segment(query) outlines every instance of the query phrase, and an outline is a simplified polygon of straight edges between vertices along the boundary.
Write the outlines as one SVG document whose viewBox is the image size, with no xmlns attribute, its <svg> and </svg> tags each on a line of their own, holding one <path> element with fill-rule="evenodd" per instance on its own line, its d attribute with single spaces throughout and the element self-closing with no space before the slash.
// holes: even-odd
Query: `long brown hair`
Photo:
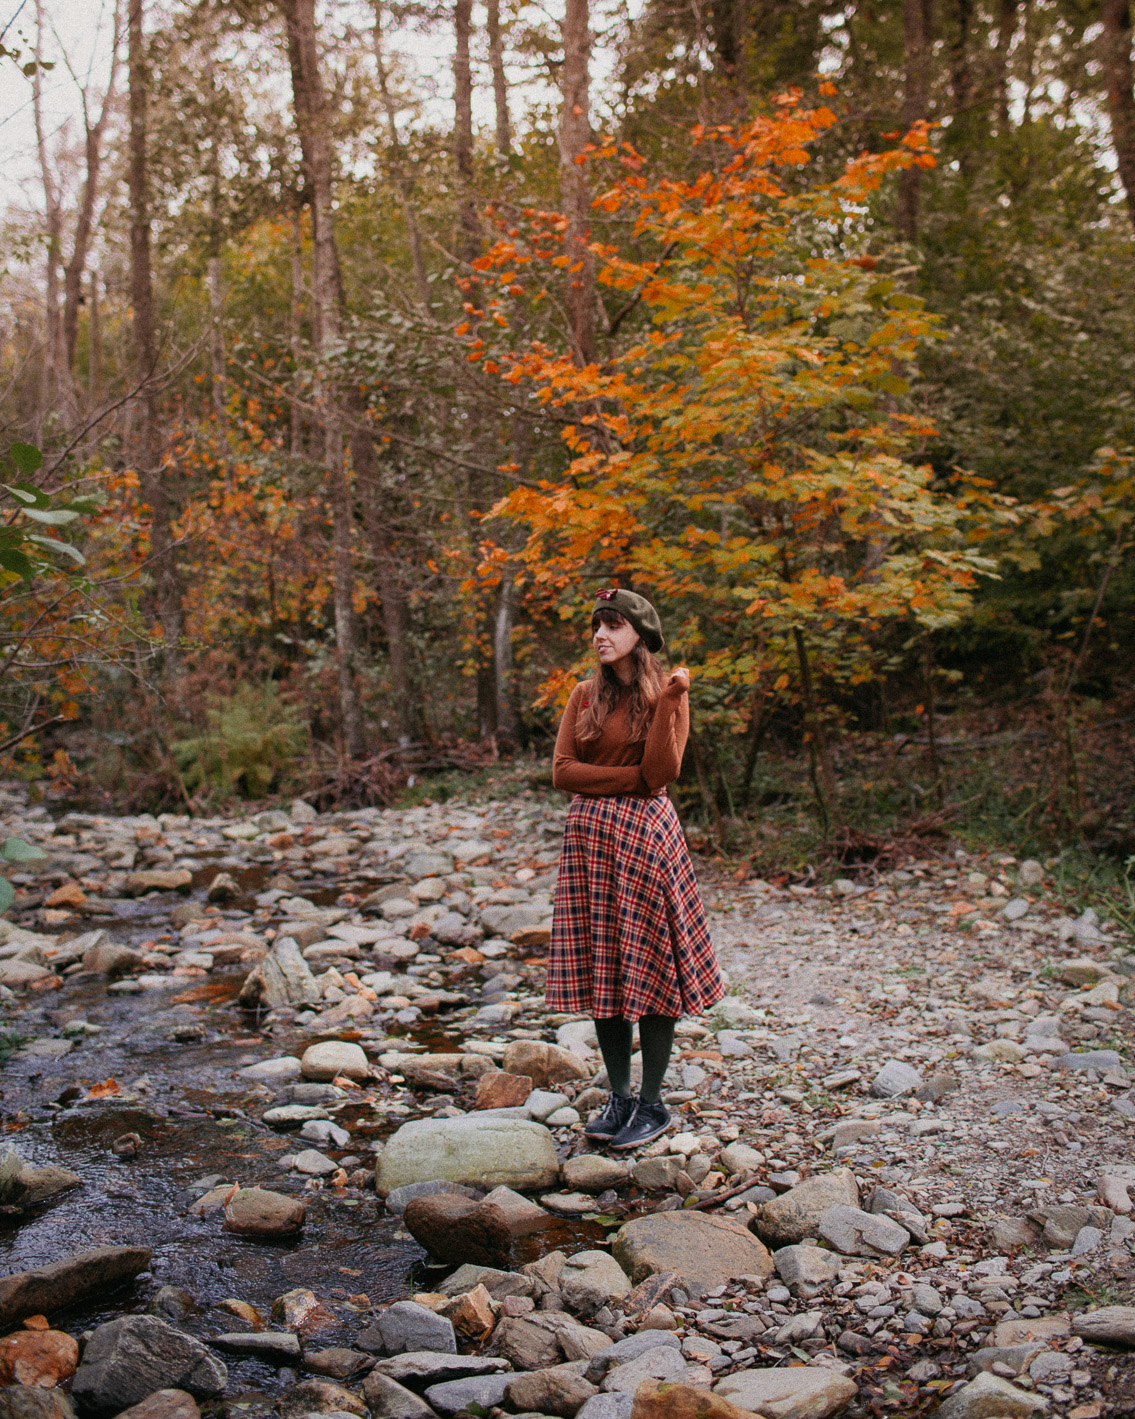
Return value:
<svg viewBox="0 0 1135 1419">
<path fill-rule="evenodd" d="M 644 740 L 665 680 L 662 664 L 640 638 L 631 653 L 634 675 L 629 687 L 623 686 L 611 666 L 599 664 L 587 686 L 585 707 L 577 720 L 576 732 L 579 739 L 586 741 L 599 738 L 608 717 L 616 706 L 621 694 L 629 691 L 628 728 L 631 741 Z M 600 621 L 615 625 L 625 621 L 617 612 L 600 609 L 592 615 L 592 634 Z"/>
</svg>

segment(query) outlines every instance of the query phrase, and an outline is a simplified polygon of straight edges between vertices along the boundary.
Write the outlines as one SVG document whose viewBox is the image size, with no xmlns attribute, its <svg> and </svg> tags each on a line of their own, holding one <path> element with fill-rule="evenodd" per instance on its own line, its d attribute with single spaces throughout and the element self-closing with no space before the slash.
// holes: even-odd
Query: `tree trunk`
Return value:
<svg viewBox="0 0 1135 1419">
<path fill-rule="evenodd" d="M 900 121 L 905 132 L 918 122 L 928 118 L 932 34 L 932 0 L 903 0 L 902 10 L 905 69 L 904 90 Z M 914 165 L 899 174 L 896 226 L 903 238 L 911 243 L 917 240 L 922 169 Z"/>
<path fill-rule="evenodd" d="M 301 217 L 302 203 L 298 194 L 292 212 L 291 277 L 291 295 L 289 315 L 289 347 L 291 352 L 293 368 L 293 383 L 298 376 L 302 360 L 302 350 L 301 343 L 304 289 L 302 227 Z M 289 430 L 289 453 L 294 458 L 298 458 L 304 452 L 302 415 L 299 398 L 293 397 L 290 403 Z"/>
<path fill-rule="evenodd" d="M 594 362 L 596 355 L 596 297 L 594 260 L 588 248 L 590 196 L 582 155 L 591 141 L 589 117 L 589 63 L 591 44 L 588 0 L 567 0 L 562 30 L 564 53 L 562 88 L 563 101 L 559 129 L 562 198 L 567 224 L 564 252 L 568 259 L 568 307 L 574 358 L 581 367 Z"/>
<path fill-rule="evenodd" d="M 793 633 L 801 681 L 801 687 L 808 726 L 812 782 L 820 818 L 825 832 L 829 830 L 835 816 L 837 785 L 824 727 L 815 695 L 809 657 L 803 632 L 795 627 Z"/>
<path fill-rule="evenodd" d="M 456 0 L 455 9 L 454 99 L 455 103 L 454 152 L 459 194 L 459 254 L 463 262 L 469 263 L 478 255 L 480 246 L 479 227 L 474 189 L 472 103 L 472 82 L 470 53 L 472 0 Z"/>
<path fill-rule="evenodd" d="M 372 554 L 386 640 L 393 713 L 401 746 L 406 746 L 419 737 L 421 730 L 420 708 L 410 672 L 408 646 L 406 604 L 399 562 L 392 549 L 390 531 L 384 516 L 384 500 L 375 448 L 371 436 L 360 430 L 352 433 L 351 448 Z"/>
<path fill-rule="evenodd" d="M 711 9 L 716 68 L 728 96 L 728 121 L 742 121 L 748 108 L 745 76 L 745 47 L 748 25 L 748 0 L 716 0 Z"/>
<path fill-rule="evenodd" d="M 1116 154 L 1118 171 L 1123 188 L 1130 219 L 1135 226 L 1135 90 L 1135 74 L 1132 63 L 1132 21 L 1130 0 L 1102 0 L 1101 15 L 1103 26 L 1101 49 L 1113 146 Z"/>
<path fill-rule="evenodd" d="M 210 311 L 210 343 L 211 387 L 213 411 L 216 424 L 218 452 L 227 464 L 226 361 L 222 320 L 224 299 L 220 254 L 213 254 L 208 258 L 207 271 Z"/>
<path fill-rule="evenodd" d="M 955 152 L 963 175 L 972 170 L 975 158 L 977 119 L 971 59 L 971 38 L 973 15 L 973 0 L 955 0 L 954 7 L 955 29 L 950 48 L 949 74 L 950 78 L 952 120 L 949 126 L 951 150 Z"/>
<path fill-rule="evenodd" d="M 151 556 L 158 614 L 163 630 L 166 679 L 175 684 L 180 671 L 180 648 L 182 633 L 182 595 L 162 453 L 159 441 L 153 383 L 158 362 L 152 290 L 151 231 L 148 202 L 148 121 L 149 75 L 143 26 L 144 0 L 129 0 L 129 91 L 128 188 L 130 204 L 130 268 L 135 376 L 139 391 L 134 410 L 135 460 L 143 497 L 151 509 Z"/>
<path fill-rule="evenodd" d="M 281 0 L 287 27 L 295 112 L 311 197 L 313 221 L 313 276 L 312 281 L 313 343 L 316 359 L 316 398 L 323 428 L 323 457 L 332 515 L 332 556 L 341 725 L 345 751 L 354 758 L 363 752 L 363 724 L 356 682 L 357 654 L 353 602 L 352 505 L 345 464 L 344 421 L 340 397 L 327 363 L 341 342 L 343 293 L 335 236 L 332 197 L 332 158 L 330 128 L 317 50 L 314 0 Z"/>
<path fill-rule="evenodd" d="M 100 288 L 99 274 L 97 270 L 91 273 L 88 284 L 89 296 L 88 335 L 88 398 L 92 406 L 98 402 L 102 385 L 102 364 L 103 360 Z"/>
<path fill-rule="evenodd" d="M 505 158 L 511 155 L 511 130 L 508 106 L 507 82 L 504 68 L 500 21 L 500 0 L 487 0 L 487 18 L 486 23 L 495 107 L 495 130 L 497 152 Z"/>
<path fill-rule="evenodd" d="M 412 202 L 412 186 L 402 144 L 397 130 L 395 109 L 390 92 L 382 36 L 382 0 L 374 0 L 375 19 L 372 34 L 380 96 L 385 113 L 392 156 L 393 175 L 400 194 L 407 227 L 412 263 L 419 303 L 427 311 L 430 306 L 430 288 L 423 253 L 421 234 Z"/>
<path fill-rule="evenodd" d="M 519 743 L 519 723 L 516 707 L 512 637 L 515 612 L 515 599 L 512 577 L 506 574 L 500 585 L 494 635 L 494 652 L 497 705 L 496 719 L 500 735 L 512 745 Z"/>
<path fill-rule="evenodd" d="M 63 348 L 60 304 L 63 220 L 60 186 L 52 170 L 42 111 L 42 41 L 44 26 L 42 0 L 36 0 L 36 23 L 35 65 L 32 78 L 33 115 L 44 200 L 45 226 L 45 270 L 44 371 L 37 422 L 41 424 L 51 413 L 58 413 L 63 389 Z"/>
</svg>

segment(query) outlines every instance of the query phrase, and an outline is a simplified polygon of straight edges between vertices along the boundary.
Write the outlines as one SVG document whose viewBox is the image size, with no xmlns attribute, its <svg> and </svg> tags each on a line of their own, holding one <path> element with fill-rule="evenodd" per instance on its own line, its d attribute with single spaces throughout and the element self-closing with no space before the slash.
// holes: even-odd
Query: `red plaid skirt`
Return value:
<svg viewBox="0 0 1135 1419">
<path fill-rule="evenodd" d="M 556 893 L 547 982 L 547 1006 L 554 1011 L 587 1014 L 594 1018 L 697 1015 L 721 1000 L 725 993 L 693 867 L 674 806 L 667 796 L 574 796 L 565 827 Z"/>
</svg>

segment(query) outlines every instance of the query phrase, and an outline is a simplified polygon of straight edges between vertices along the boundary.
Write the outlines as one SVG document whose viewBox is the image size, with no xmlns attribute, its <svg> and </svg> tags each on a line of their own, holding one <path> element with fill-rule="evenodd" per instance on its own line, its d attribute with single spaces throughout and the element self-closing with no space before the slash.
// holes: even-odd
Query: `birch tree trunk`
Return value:
<svg viewBox="0 0 1135 1419">
<path fill-rule="evenodd" d="M 564 252 L 568 259 L 568 307 L 574 358 L 581 367 L 596 359 L 596 297 L 594 260 L 587 248 L 590 216 L 590 193 L 581 156 L 591 140 L 589 117 L 589 65 L 591 41 L 588 0 L 566 0 L 562 31 L 564 54 L 559 142 L 562 199 L 567 223 Z"/>
<path fill-rule="evenodd" d="M 455 28 L 454 82 L 455 121 L 454 130 L 454 154 L 459 193 L 459 226 L 458 251 L 462 261 L 468 263 L 478 255 L 480 243 L 477 207 L 474 190 L 472 99 L 472 82 L 470 53 L 472 0 L 455 0 L 454 16 Z"/>
<path fill-rule="evenodd" d="M 1000 0 L 995 56 L 996 60 L 995 85 L 999 135 L 1004 136 L 1010 129 L 1009 107 L 1009 83 L 1010 53 L 1017 24 L 1018 0 Z"/>
<path fill-rule="evenodd" d="M 130 275 L 135 373 L 138 390 L 134 411 L 135 460 L 143 496 L 151 510 L 151 559 L 158 614 L 163 633 L 165 678 L 175 686 L 180 672 L 180 652 L 183 627 L 182 596 L 162 449 L 158 433 L 154 381 L 158 360 L 153 301 L 148 162 L 148 118 L 149 78 L 144 29 L 144 0 L 129 0 L 128 41 L 129 83 L 128 186 L 130 206 Z"/>
<path fill-rule="evenodd" d="M 1129 217 L 1135 226 L 1135 73 L 1132 62 L 1132 20 L 1130 0 L 1102 0 L 1101 16 L 1103 23 L 1101 50 L 1113 147 L 1116 154 L 1117 168 L 1123 188 Z"/>
<path fill-rule="evenodd" d="M 313 266 L 312 285 L 313 343 L 316 360 L 316 397 L 323 429 L 323 457 L 332 515 L 332 561 L 340 711 L 344 746 L 348 755 L 355 758 L 363 752 L 363 724 L 356 682 L 357 656 L 353 602 L 352 506 L 345 461 L 344 419 L 340 393 L 330 375 L 327 363 L 341 342 L 343 294 L 335 235 L 332 196 L 332 158 L 330 128 L 317 48 L 314 0 L 282 0 L 292 73 L 293 101 L 310 191 L 313 220 Z"/>
<path fill-rule="evenodd" d="M 302 353 L 301 343 L 304 291 L 302 226 L 301 214 L 302 208 L 301 199 L 297 195 L 292 214 L 291 275 L 291 295 L 289 315 L 289 344 L 293 365 L 293 377 L 297 376 L 301 365 Z M 289 433 L 289 453 L 294 458 L 298 458 L 304 452 L 302 415 L 299 398 L 293 397 L 290 404 Z"/>
<path fill-rule="evenodd" d="M 903 0 L 902 10 L 905 65 L 905 79 L 901 115 L 903 131 L 928 118 L 932 32 L 932 0 Z M 905 240 L 913 243 L 918 238 L 919 209 L 922 169 L 914 165 L 899 174 L 896 226 Z"/>
<path fill-rule="evenodd" d="M 50 415 L 59 413 L 63 389 L 63 352 L 60 302 L 63 222 L 60 185 L 54 173 L 45 130 L 42 108 L 42 42 L 44 27 L 42 0 L 37 0 L 35 11 L 36 23 L 35 64 L 33 75 L 33 116 L 44 201 L 45 226 L 44 313 L 44 375 L 41 386 L 37 423 L 41 426 Z"/>
</svg>

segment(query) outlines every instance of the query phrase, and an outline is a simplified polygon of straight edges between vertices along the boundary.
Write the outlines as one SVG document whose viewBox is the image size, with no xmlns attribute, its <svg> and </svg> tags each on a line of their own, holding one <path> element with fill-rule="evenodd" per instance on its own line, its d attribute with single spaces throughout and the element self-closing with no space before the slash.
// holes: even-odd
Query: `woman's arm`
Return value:
<svg viewBox="0 0 1135 1419">
<path fill-rule="evenodd" d="M 680 771 L 689 731 L 689 708 L 687 686 L 681 682 L 670 681 L 660 696 L 648 733 L 641 766 L 642 777 L 648 790 L 654 792 L 676 779 Z"/>
<path fill-rule="evenodd" d="M 559 727 L 553 758 L 553 784 L 555 788 L 570 792 L 596 796 L 604 796 L 643 793 L 647 790 L 638 765 L 604 766 L 585 763 L 577 757 L 575 747 L 576 722 L 582 696 L 582 686 L 578 686 L 571 694 Z"/>
</svg>

